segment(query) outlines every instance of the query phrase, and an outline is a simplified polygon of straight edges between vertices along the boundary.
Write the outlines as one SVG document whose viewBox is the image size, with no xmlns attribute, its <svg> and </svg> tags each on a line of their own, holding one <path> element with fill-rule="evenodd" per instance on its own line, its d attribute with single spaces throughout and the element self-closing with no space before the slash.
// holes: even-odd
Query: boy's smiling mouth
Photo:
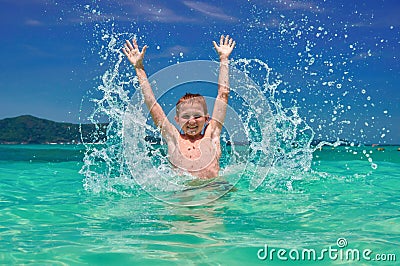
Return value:
<svg viewBox="0 0 400 266">
<path fill-rule="evenodd" d="M 193 134 L 197 132 L 198 126 L 187 126 L 187 131 L 188 133 L 192 133 Z"/>
</svg>

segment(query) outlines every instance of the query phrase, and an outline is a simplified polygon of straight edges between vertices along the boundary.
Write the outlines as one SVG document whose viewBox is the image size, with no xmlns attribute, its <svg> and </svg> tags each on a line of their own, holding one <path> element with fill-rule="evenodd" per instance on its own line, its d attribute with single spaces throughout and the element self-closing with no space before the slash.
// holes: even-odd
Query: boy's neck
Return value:
<svg viewBox="0 0 400 266">
<path fill-rule="evenodd" d="M 199 135 L 192 136 L 185 134 L 181 134 L 181 137 L 186 140 L 190 140 L 189 141 L 193 142 L 195 141 L 203 138 L 203 135 L 201 134 L 197 134 Z"/>
</svg>

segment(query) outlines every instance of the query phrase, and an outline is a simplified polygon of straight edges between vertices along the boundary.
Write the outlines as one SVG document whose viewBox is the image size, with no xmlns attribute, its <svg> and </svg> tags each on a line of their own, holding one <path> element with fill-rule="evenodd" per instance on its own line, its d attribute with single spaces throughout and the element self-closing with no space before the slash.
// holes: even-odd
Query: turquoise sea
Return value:
<svg viewBox="0 0 400 266">
<path fill-rule="evenodd" d="M 378 151 L 376 147 L 326 147 L 313 153 L 312 169 L 308 172 L 297 173 L 299 178 L 292 183 L 292 190 L 268 185 L 249 192 L 249 181 L 244 179 L 235 184 L 236 190 L 202 206 L 190 207 L 172 205 L 156 199 L 151 195 L 139 190 L 129 195 L 110 192 L 97 193 L 85 190 L 83 184 L 84 176 L 79 173 L 82 167 L 84 147 L 77 145 L 1 145 L 0 150 L 0 264 L 5 265 L 262 265 L 309 264 L 332 265 L 342 264 L 377 265 L 396 265 L 400 259 L 400 153 L 397 146 L 386 146 L 384 151 Z M 377 165 L 375 170 L 363 155 L 369 153 Z M 286 174 L 283 168 L 280 173 L 271 173 L 275 178 Z"/>
</svg>

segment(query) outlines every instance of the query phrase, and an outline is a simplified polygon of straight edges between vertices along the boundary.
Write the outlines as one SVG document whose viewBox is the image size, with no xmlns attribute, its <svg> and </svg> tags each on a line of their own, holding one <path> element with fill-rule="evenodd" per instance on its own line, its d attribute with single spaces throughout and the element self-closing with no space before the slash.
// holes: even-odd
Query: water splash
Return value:
<svg viewBox="0 0 400 266">
<path fill-rule="evenodd" d="M 120 49 L 125 38 L 124 34 L 111 34 L 103 32 L 102 40 L 107 42 L 100 53 L 105 61 L 113 62 L 101 77 L 101 83 L 96 89 L 103 97 L 99 99 L 91 99 L 95 106 L 94 111 L 89 117 L 90 121 L 99 127 L 107 119 L 106 139 L 102 139 L 97 135 L 92 139 L 96 144 L 87 143 L 84 164 L 80 172 L 85 175 L 84 188 L 95 192 L 106 191 L 130 194 L 138 193 L 138 187 L 152 193 L 187 189 L 187 182 L 194 178 L 189 175 L 178 175 L 169 167 L 164 144 L 155 145 L 146 140 L 150 136 L 160 138 L 158 130 L 148 122 L 149 114 L 144 105 L 137 78 L 131 73 L 132 69 L 126 65 Z M 292 189 L 291 181 L 299 178 L 299 173 L 310 170 L 313 150 L 311 143 L 314 137 L 314 132 L 300 115 L 296 106 L 285 108 L 275 94 L 281 80 L 270 81 L 271 68 L 263 61 L 256 59 L 240 59 L 231 62 L 230 79 L 232 89 L 227 121 L 222 139 L 225 160 L 222 175 L 233 184 L 242 179 L 249 182 L 249 189 L 253 190 L 262 185 L 266 178 L 270 187 L 272 180 L 267 178 L 270 173 L 276 172 L 278 168 L 286 169 L 286 175 L 279 177 L 279 183 L 285 184 L 286 189 Z M 211 61 L 195 61 L 179 64 L 158 72 L 149 78 L 158 99 L 178 85 L 196 81 L 216 82 L 218 63 Z M 181 74 L 171 84 L 171 71 Z M 244 135 L 240 141 L 234 139 L 240 134 Z M 192 71 L 193 68 L 206 70 L 208 71 Z M 185 68 L 190 76 L 185 75 Z M 229 122 L 229 116 L 234 122 Z"/>
<path fill-rule="evenodd" d="M 313 152 L 327 145 L 335 147 L 345 143 L 351 146 L 343 152 L 353 154 L 353 147 L 360 146 L 376 122 L 373 116 L 360 117 L 355 114 L 362 109 L 366 112 L 375 106 L 365 88 L 357 83 L 350 69 L 359 56 L 370 57 L 373 53 L 360 43 L 350 39 L 347 28 L 337 31 L 329 29 L 309 14 L 298 14 L 294 17 L 279 15 L 269 10 L 267 22 L 262 20 L 264 14 L 259 6 L 254 5 L 249 14 L 255 17 L 249 19 L 245 29 L 239 27 L 234 31 L 243 33 L 246 37 L 255 36 L 255 43 L 271 42 L 268 53 L 274 47 L 289 55 L 285 62 L 281 59 L 272 64 L 273 70 L 261 59 L 240 59 L 232 62 L 231 78 L 232 92 L 230 104 L 231 114 L 239 123 L 239 131 L 227 130 L 221 137 L 223 143 L 233 142 L 233 146 L 223 145 L 224 155 L 221 159 L 223 167 L 222 174 L 232 181 L 248 182 L 250 190 L 262 187 L 293 189 L 292 182 L 305 177 L 302 173 L 310 171 Z M 98 97 L 91 97 L 95 109 L 89 120 L 100 128 L 103 122 L 107 122 L 107 140 L 101 140 L 101 135 L 95 136 L 93 141 L 101 144 L 86 144 L 87 148 L 84 165 L 81 171 L 85 176 L 85 188 L 89 190 L 134 194 L 139 193 L 138 187 L 145 187 L 146 191 L 159 192 L 187 189 L 185 185 L 192 176 L 177 176 L 170 168 L 165 156 L 166 151 L 164 145 L 154 145 L 145 140 L 148 135 L 159 139 L 159 133 L 149 121 L 148 112 L 143 104 L 136 77 L 119 50 L 124 40 L 133 38 L 132 34 L 116 33 L 111 19 L 112 30 L 108 31 L 100 24 L 96 24 L 95 34 L 102 34 L 96 46 L 102 49 L 98 54 L 101 60 L 100 66 L 105 69 L 96 91 Z M 176 98 L 181 96 L 174 92 L 163 96 L 166 79 L 161 82 L 154 78 L 153 89 L 161 88 L 160 100 L 171 97 Z M 170 63 L 181 63 L 186 51 L 178 51 L 171 55 Z M 265 45 L 256 45 L 248 54 L 266 55 Z M 231 141 L 244 133 L 246 146 Z M 180 70 L 169 78 L 175 83 L 183 77 Z M 207 73 L 212 79 L 216 77 L 217 63 L 208 62 L 216 73 Z M 372 169 L 377 167 L 369 154 L 363 153 L 364 158 L 370 162 Z M 338 50 L 333 52 L 334 43 L 338 40 L 347 47 L 334 47 Z M 163 103 L 169 113 L 173 113 L 173 106 Z M 314 148 L 312 140 L 330 140 L 321 142 Z M 176 85 L 165 85 L 169 91 Z M 386 127 L 380 137 L 385 138 Z M 287 72 L 283 74 L 277 73 L 283 69 Z"/>
</svg>

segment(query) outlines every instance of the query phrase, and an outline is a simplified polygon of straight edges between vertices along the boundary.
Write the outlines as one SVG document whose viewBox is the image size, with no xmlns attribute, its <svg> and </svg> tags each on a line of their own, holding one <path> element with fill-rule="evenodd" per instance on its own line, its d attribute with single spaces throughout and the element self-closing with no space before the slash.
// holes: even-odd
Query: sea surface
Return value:
<svg viewBox="0 0 400 266">
<path fill-rule="evenodd" d="M 131 194 L 86 191 L 83 185 L 85 177 L 79 173 L 83 163 L 84 147 L 79 145 L 1 145 L 0 153 L 0 264 L 5 265 L 264 265 L 309 264 L 332 265 L 343 264 L 372 265 L 396 265 L 400 259 L 400 153 L 397 146 L 385 146 L 383 151 L 378 151 L 376 147 L 324 147 L 314 152 L 312 166 L 309 172 L 303 172 L 291 183 L 291 187 L 274 186 L 266 179 L 267 186 L 262 186 L 250 192 L 248 179 L 239 180 L 234 189 L 222 197 L 201 206 L 189 207 L 173 205 L 157 199 L 139 189 Z M 275 169 L 274 178 L 285 175 L 285 169 Z M 367 158 L 372 158 L 377 167 L 372 167 Z M 180 193 L 173 192 L 172 197 Z"/>
</svg>

